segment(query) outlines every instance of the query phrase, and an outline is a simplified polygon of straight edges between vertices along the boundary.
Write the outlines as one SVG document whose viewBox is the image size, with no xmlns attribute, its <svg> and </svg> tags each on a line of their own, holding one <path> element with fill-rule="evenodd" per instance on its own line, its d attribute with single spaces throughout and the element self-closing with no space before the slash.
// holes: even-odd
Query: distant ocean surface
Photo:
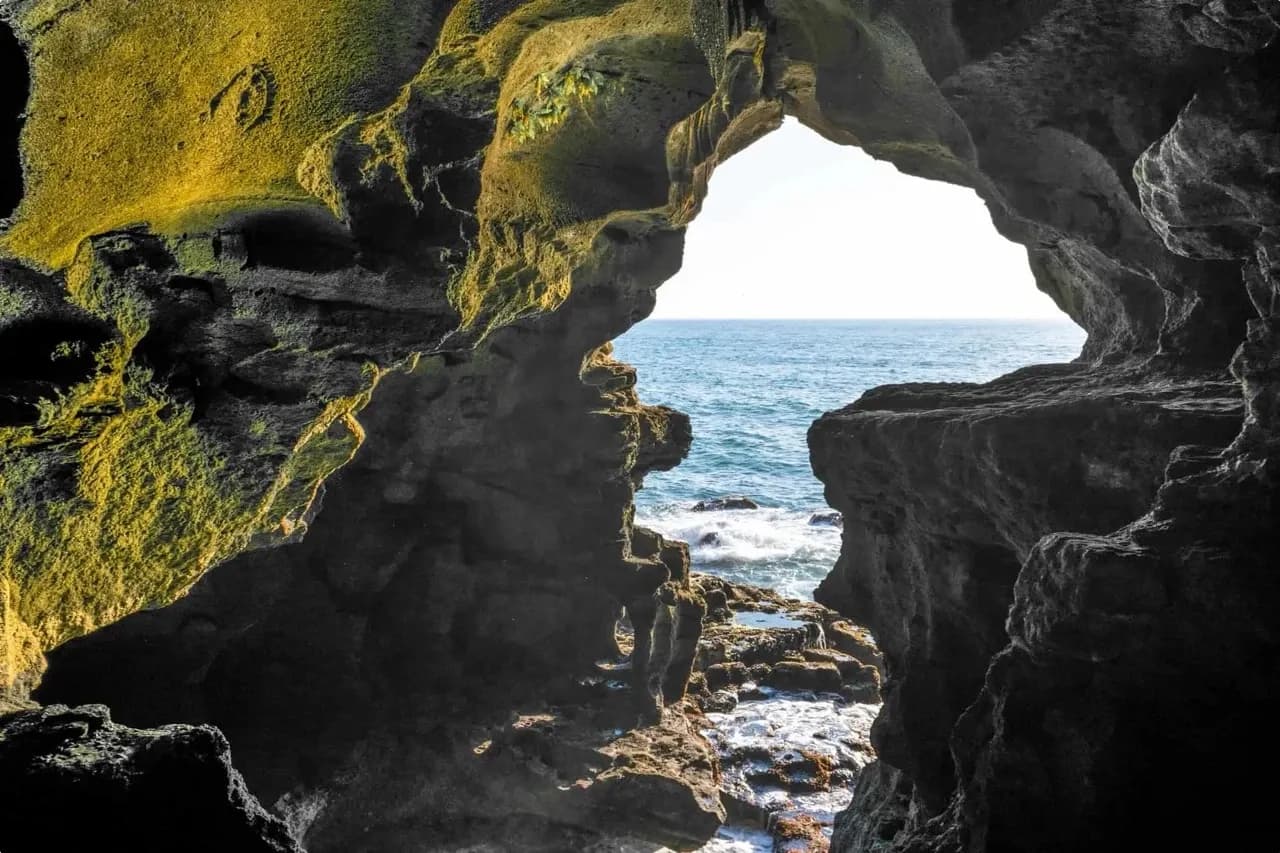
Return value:
<svg viewBox="0 0 1280 853">
<path fill-rule="evenodd" d="M 846 406 L 874 386 L 919 381 L 986 381 L 1027 365 L 1070 361 L 1079 355 L 1086 334 L 1071 322 L 1064 320 L 646 320 L 616 341 L 617 358 L 638 368 L 638 389 L 643 402 L 672 406 L 691 415 L 695 443 L 687 460 L 672 471 L 650 474 L 637 498 L 638 522 L 689 544 L 696 569 L 775 589 L 794 597 L 808 598 L 839 556 L 840 531 L 808 524 L 811 514 L 826 509 L 821 484 L 811 472 L 806 441 L 807 428 L 821 413 Z M 696 501 L 733 494 L 751 496 L 762 508 L 754 511 L 691 512 Z M 714 544 L 699 544 L 710 532 L 717 534 Z"/>
</svg>

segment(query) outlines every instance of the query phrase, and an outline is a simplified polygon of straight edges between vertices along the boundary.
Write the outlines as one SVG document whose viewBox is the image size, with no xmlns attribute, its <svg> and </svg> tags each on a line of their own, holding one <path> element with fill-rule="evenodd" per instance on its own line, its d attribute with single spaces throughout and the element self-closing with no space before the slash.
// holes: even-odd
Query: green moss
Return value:
<svg viewBox="0 0 1280 853">
<path fill-rule="evenodd" d="M 135 399 L 116 416 L 106 419 L 72 458 L 56 451 L 35 452 L 15 459 L 9 454 L 0 463 L 0 524 L 8 532 L 0 551 L 0 563 L 12 574 L 20 591 L 17 610 L 45 649 L 146 606 L 170 602 L 212 565 L 244 544 L 253 510 L 247 489 L 226 477 L 225 464 L 190 425 L 190 412 L 148 389 L 136 389 Z M 43 501 L 22 500 L 42 484 L 59 480 L 50 469 L 71 465 L 77 472 L 75 492 L 64 495 L 39 494 Z"/>
<path fill-rule="evenodd" d="M 0 250 L 51 268 L 67 265 L 82 238 L 143 220 L 156 232 L 175 233 L 201 227 L 250 206 L 315 202 L 295 179 L 297 164 L 306 146 L 355 112 L 383 107 L 420 66 L 423 51 L 419 41 L 431 27 L 430 12 L 412 0 L 192 0 L 177 4 L 163 0 L 99 0 L 89 3 L 43 0 L 29 5 L 15 23 L 32 46 L 33 91 L 22 139 L 28 190 L 9 232 L 0 236 Z"/>
<path fill-rule="evenodd" d="M 8 286 L 0 284 L 0 323 L 16 318 L 29 311 L 34 307 L 34 302 L 29 295 L 21 291 L 15 290 Z"/>
<path fill-rule="evenodd" d="M 142 608 L 172 602 L 212 566 L 242 550 L 253 535 L 277 530 L 292 534 L 323 480 L 352 457 L 364 437 L 354 414 L 367 403 L 369 392 L 331 402 L 297 441 L 273 480 L 247 476 L 193 425 L 190 408 L 168 399 L 143 371 L 131 369 L 117 386 L 124 391 L 110 414 L 87 405 L 114 384 L 103 375 L 49 406 L 36 428 L 0 430 L 0 528 L 7 532 L 0 544 L 0 576 L 7 588 L 13 612 L 43 650 Z M 265 421 L 249 432 L 260 439 L 268 431 Z M 73 434 L 80 440 L 74 446 L 59 439 Z M 369 376 L 371 388 L 380 376 L 375 370 Z M 18 625 L 5 625 L 16 636 Z M 72 484 L 60 493 L 58 483 Z"/>
<path fill-rule="evenodd" d="M 287 438 L 261 417 L 246 424 L 248 442 L 225 444 L 206 435 L 193 422 L 191 408 L 170 398 L 149 372 L 131 361 L 133 350 L 148 332 L 150 307 L 126 277 L 106 270 L 87 243 L 66 276 L 70 301 L 115 326 L 115 337 L 96 352 L 94 374 L 51 399 L 39 401 L 38 423 L 0 428 L 0 615 L 0 689 L 38 673 L 42 651 L 140 609 L 172 602 L 212 566 L 244 549 L 255 535 L 295 533 L 323 481 L 355 454 L 364 437 L 355 415 L 366 403 L 384 372 L 367 365 L 364 390 L 317 407 L 313 416 Z"/>
<path fill-rule="evenodd" d="M 508 110 L 508 132 L 519 142 L 527 142 L 564 123 L 574 102 L 595 97 L 605 86 L 605 77 L 598 72 L 574 65 L 556 72 L 541 72 L 535 79 L 532 94 L 515 98 Z"/>
</svg>

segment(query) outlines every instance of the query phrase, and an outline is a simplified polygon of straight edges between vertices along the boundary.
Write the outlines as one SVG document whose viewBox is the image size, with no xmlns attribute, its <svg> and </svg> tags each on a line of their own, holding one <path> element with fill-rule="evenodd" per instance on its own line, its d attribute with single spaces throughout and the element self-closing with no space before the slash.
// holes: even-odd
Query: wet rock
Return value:
<svg viewBox="0 0 1280 853">
<path fill-rule="evenodd" d="M 698 539 L 698 544 L 704 546 L 716 546 L 721 544 L 721 539 L 718 533 L 713 531 L 704 534 Z"/>
<path fill-rule="evenodd" d="M 837 511 L 833 510 L 814 513 L 810 516 L 808 524 L 812 526 L 832 527 L 842 529 L 843 527 L 843 516 Z"/>
<path fill-rule="evenodd" d="M 746 666 L 737 660 L 733 662 L 714 664 L 706 668 L 703 673 L 708 689 L 713 691 L 718 690 L 727 685 L 740 685 L 748 679 L 748 674 Z"/>
<path fill-rule="evenodd" d="M 302 853 L 283 822 L 266 811 L 251 794 L 232 764 L 227 741 L 218 730 L 208 726 L 174 725 L 140 731 L 114 723 L 103 706 L 66 707 L 57 705 L 0 717 L 0 802 L 4 802 L 4 818 L 0 822 L 0 848 L 9 853 L 110 849 L 158 853 L 180 849 L 203 853 Z"/>
<path fill-rule="evenodd" d="M 852 776 L 872 759 L 868 736 L 877 706 L 848 704 L 834 698 L 806 699 L 797 694 L 767 693 L 750 700 L 744 690 L 741 703 L 730 712 L 710 715 L 715 727 L 708 732 L 720 758 L 724 792 L 732 820 L 764 828 L 777 818 L 807 816 L 818 821 L 821 826 L 830 827 L 836 812 L 849 801 Z"/>
<path fill-rule="evenodd" d="M 825 634 L 827 641 L 831 647 L 849 655 L 863 664 L 883 668 L 883 657 L 868 631 L 844 620 L 837 620 L 827 625 Z"/>
<path fill-rule="evenodd" d="M 700 501 L 693 505 L 692 511 L 697 512 L 725 511 L 730 510 L 754 510 L 759 508 L 758 503 L 745 496 L 727 496 L 718 498 Z"/>
<path fill-rule="evenodd" d="M 733 618 L 733 612 L 729 609 L 727 595 L 723 589 L 704 589 L 704 597 L 707 604 L 708 618 L 717 621 L 726 621 Z"/>
<path fill-rule="evenodd" d="M 839 692 L 844 682 L 840 671 L 834 663 L 826 662 L 796 661 L 782 661 L 773 665 L 763 683 L 778 689 L 834 693 Z"/>
<path fill-rule="evenodd" d="M 733 710 L 739 700 L 738 694 L 734 691 L 721 689 L 715 691 L 701 703 L 704 713 L 726 713 Z"/>
<path fill-rule="evenodd" d="M 863 664 L 858 659 L 833 649 L 806 649 L 801 653 L 805 660 L 830 663 L 836 666 L 844 683 L 840 693 L 851 701 L 868 702 L 879 701 L 879 692 L 881 684 L 880 671 L 874 666 Z"/>
<path fill-rule="evenodd" d="M 769 831 L 775 837 L 772 853 L 827 853 L 830 849 L 830 841 L 824 833 L 820 822 L 808 815 L 777 817 L 770 822 Z"/>
<path fill-rule="evenodd" d="M 767 759 L 767 766 L 760 766 L 747 772 L 746 779 L 756 785 L 775 785 L 791 793 L 806 793 L 829 790 L 833 768 L 831 759 L 824 754 L 812 751 L 787 749 L 779 752 L 761 754 L 757 751 L 744 750 L 743 754 L 730 757 L 739 760 Z"/>
</svg>

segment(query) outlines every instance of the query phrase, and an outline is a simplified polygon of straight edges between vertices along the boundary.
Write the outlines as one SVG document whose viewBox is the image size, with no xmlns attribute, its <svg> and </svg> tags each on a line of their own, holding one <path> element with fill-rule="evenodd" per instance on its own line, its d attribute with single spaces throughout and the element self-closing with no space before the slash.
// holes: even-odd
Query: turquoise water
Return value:
<svg viewBox="0 0 1280 853">
<path fill-rule="evenodd" d="M 839 555 L 840 531 L 808 524 L 811 514 L 826 508 L 821 486 L 810 470 L 805 432 L 818 415 L 856 400 L 865 390 L 879 385 L 919 381 L 986 381 L 1026 365 L 1069 361 L 1079 354 L 1085 334 L 1067 320 L 818 320 L 812 321 L 646 320 L 616 341 L 617 357 L 637 367 L 639 393 L 644 402 L 670 405 L 691 415 L 695 442 L 688 459 L 672 472 L 650 474 L 637 498 L 638 522 L 690 543 L 695 568 L 808 598 Z M 745 494 L 760 503 L 760 510 L 695 513 L 690 508 L 699 500 L 733 494 Z"/>
</svg>

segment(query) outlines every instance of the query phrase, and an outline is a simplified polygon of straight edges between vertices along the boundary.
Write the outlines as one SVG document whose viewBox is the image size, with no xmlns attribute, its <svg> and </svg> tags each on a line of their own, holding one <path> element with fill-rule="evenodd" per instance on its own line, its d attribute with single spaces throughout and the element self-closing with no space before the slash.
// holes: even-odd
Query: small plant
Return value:
<svg viewBox="0 0 1280 853">
<path fill-rule="evenodd" d="M 574 102 L 589 99 L 600 93 L 605 84 L 604 75 L 597 71 L 587 69 L 575 65 L 556 73 L 543 71 L 535 78 L 533 95 L 526 97 L 518 97 L 512 102 L 508 129 L 512 136 L 520 143 L 528 142 L 563 123 L 567 118 Z"/>
<path fill-rule="evenodd" d="M 259 418 L 253 421 L 249 427 L 249 432 L 251 436 L 260 438 L 266 434 L 269 428 L 265 419 Z"/>
<path fill-rule="evenodd" d="M 55 360 L 81 356 L 84 351 L 84 341 L 62 341 L 53 350 L 50 356 L 51 360 Z"/>
<path fill-rule="evenodd" d="M 0 284 L 0 322 L 16 318 L 34 307 L 34 300 L 27 294 L 21 291 L 13 289 L 8 286 Z"/>
</svg>

